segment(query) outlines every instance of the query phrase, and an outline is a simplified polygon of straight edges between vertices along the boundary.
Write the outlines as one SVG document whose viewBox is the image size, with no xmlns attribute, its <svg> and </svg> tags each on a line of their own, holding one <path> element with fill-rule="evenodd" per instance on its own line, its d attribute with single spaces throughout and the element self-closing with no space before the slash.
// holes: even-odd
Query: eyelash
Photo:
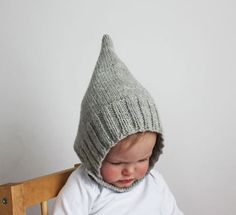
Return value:
<svg viewBox="0 0 236 215">
<path fill-rule="evenodd" d="M 149 158 L 146 158 L 138 161 L 139 163 L 144 162 L 149 160 Z M 109 162 L 113 165 L 121 165 L 122 163 L 123 162 L 114 163 L 116 162 Z"/>
<path fill-rule="evenodd" d="M 149 160 L 149 158 L 145 158 L 145 159 L 140 160 L 137 162 L 144 162 Z"/>
<path fill-rule="evenodd" d="M 117 163 L 109 162 L 113 165 L 119 165 L 123 163 Z"/>
</svg>

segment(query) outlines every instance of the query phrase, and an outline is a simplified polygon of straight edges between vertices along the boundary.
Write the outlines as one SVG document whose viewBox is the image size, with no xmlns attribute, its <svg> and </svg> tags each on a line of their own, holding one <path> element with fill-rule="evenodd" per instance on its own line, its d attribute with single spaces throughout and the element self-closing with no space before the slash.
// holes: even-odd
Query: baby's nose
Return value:
<svg viewBox="0 0 236 215">
<path fill-rule="evenodd" d="M 135 170 L 135 166 L 132 164 L 127 164 L 129 165 L 124 165 L 126 166 L 122 169 L 122 173 L 124 176 L 128 176 L 133 174 Z"/>
</svg>

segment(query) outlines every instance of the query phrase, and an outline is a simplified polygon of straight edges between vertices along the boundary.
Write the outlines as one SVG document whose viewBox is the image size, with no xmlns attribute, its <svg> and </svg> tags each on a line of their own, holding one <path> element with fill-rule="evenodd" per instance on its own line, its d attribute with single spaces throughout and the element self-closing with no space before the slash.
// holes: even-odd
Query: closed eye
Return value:
<svg viewBox="0 0 236 215">
<path fill-rule="evenodd" d="M 127 163 L 125 162 L 115 162 L 109 161 L 110 164 L 115 165 L 121 165 Z M 140 163 L 144 162 L 149 161 L 149 157 L 145 158 L 137 161 Z"/>
<path fill-rule="evenodd" d="M 149 161 L 149 158 L 144 158 L 146 159 L 142 159 L 137 162 L 142 162 Z"/>
<path fill-rule="evenodd" d="M 110 164 L 115 165 L 121 165 L 123 163 L 119 162 L 109 162 Z"/>
</svg>

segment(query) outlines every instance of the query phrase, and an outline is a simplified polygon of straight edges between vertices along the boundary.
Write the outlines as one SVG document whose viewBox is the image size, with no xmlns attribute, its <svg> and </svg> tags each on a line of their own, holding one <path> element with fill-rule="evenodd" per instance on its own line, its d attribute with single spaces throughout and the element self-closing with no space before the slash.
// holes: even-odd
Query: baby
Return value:
<svg viewBox="0 0 236 215">
<path fill-rule="evenodd" d="M 81 161 L 81 166 L 72 173 L 65 185 L 61 190 L 55 202 L 53 215 L 142 215 L 146 214 L 151 215 L 184 215 L 178 208 L 174 198 L 162 176 L 153 168 L 159 157 L 162 152 L 163 144 L 163 136 L 160 121 L 155 103 L 148 91 L 134 78 L 125 65 L 115 53 L 112 41 L 108 35 L 103 35 L 101 51 L 91 79 L 81 105 L 80 120 L 76 139 L 74 145 L 74 149 Z"/>
</svg>

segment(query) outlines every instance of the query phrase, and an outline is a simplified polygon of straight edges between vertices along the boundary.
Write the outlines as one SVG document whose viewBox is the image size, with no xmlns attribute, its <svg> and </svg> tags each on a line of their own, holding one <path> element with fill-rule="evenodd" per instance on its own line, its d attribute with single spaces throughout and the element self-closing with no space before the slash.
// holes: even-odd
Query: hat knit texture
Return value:
<svg viewBox="0 0 236 215">
<path fill-rule="evenodd" d="M 88 87 L 81 104 L 80 120 L 77 135 L 74 144 L 74 148 L 88 174 L 101 185 L 118 192 L 128 191 L 137 184 L 140 180 L 136 181 L 130 188 L 118 188 L 104 181 L 100 173 L 102 162 L 111 148 L 116 145 L 119 141 L 132 134 L 139 132 L 151 131 L 159 133 L 157 139 L 150 161 L 149 170 L 153 167 L 162 152 L 163 144 L 163 139 L 161 125 L 156 106 L 153 99 L 147 90 L 135 79 L 126 66 L 119 58 L 114 51 L 113 43 L 109 35 L 103 35 L 102 42 L 101 51 Z"/>
</svg>

